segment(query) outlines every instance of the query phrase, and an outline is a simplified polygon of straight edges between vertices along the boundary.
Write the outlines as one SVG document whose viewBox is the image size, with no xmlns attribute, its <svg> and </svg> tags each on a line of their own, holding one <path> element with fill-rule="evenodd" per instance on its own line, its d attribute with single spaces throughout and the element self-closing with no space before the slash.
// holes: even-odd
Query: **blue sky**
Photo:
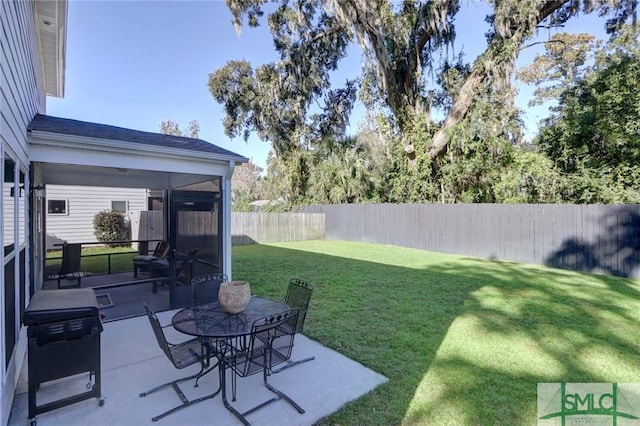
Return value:
<svg viewBox="0 0 640 426">
<path fill-rule="evenodd" d="M 186 129 L 191 120 L 198 120 L 201 129 L 200 138 L 250 158 L 264 168 L 270 145 L 252 136 L 246 144 L 241 138 L 229 139 L 224 133 L 222 122 L 224 117 L 222 106 L 214 101 L 207 88 L 208 74 L 225 65 L 229 60 L 242 59 L 250 61 L 254 66 L 277 59 L 267 27 L 255 29 L 244 28 L 239 36 L 231 23 L 231 15 L 223 1 L 100 1 L 70 0 L 69 5 L 65 98 L 48 98 L 46 114 L 158 133 L 161 122 L 170 118 Z M 464 2 L 457 20 L 456 50 L 463 49 L 471 60 L 484 49 L 484 33 L 489 28 L 478 15 L 485 16 L 489 8 L 481 1 Z M 535 130 L 535 123 L 545 116 L 544 108 L 528 109 L 526 105 L 532 90 L 523 87 L 517 103 L 526 110 L 525 120 L 531 131 Z M 580 26 L 583 32 L 596 32 L 603 38 L 602 19 L 584 15 L 568 29 Z M 360 65 L 359 49 L 353 49 L 339 76 L 340 80 L 358 74 Z M 352 130 L 356 129 L 362 110 L 360 106 L 352 120 Z M 521 62 L 533 58 L 534 48 L 523 52 Z"/>
</svg>

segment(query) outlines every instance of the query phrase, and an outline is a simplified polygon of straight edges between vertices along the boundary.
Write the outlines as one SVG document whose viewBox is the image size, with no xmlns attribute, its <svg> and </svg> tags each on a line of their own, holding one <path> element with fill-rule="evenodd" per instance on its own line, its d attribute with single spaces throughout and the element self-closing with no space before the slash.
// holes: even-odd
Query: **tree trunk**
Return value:
<svg viewBox="0 0 640 426">
<path fill-rule="evenodd" d="M 449 141 L 448 135 L 445 133 L 450 129 L 462 121 L 472 106 L 474 99 L 487 75 L 487 72 L 483 69 L 474 69 L 463 85 L 457 98 L 454 103 L 441 128 L 434 134 L 429 151 L 429 156 L 431 160 L 435 159 L 441 151 L 445 148 Z"/>
</svg>

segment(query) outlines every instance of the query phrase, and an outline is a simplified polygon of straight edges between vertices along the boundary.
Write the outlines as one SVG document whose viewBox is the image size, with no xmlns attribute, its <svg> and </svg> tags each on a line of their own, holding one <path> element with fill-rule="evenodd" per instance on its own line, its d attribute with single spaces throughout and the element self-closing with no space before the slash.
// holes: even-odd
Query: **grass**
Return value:
<svg viewBox="0 0 640 426">
<path fill-rule="evenodd" d="M 108 273 L 108 263 L 110 257 L 111 273 L 132 271 L 133 266 L 132 259 L 139 253 L 130 247 L 92 247 L 86 248 L 82 248 L 82 270 L 90 273 L 94 275 L 104 274 Z M 58 273 L 60 267 L 62 254 L 61 250 L 47 251 L 47 275 Z"/>
<path fill-rule="evenodd" d="M 392 246 L 333 241 L 307 241 L 280 244 L 241 246 L 233 248 L 233 279 L 250 281 L 253 293 L 283 298 L 288 280 L 293 277 L 307 278 L 315 288 L 304 334 L 388 377 L 390 381 L 320 422 L 327 425 L 537 425 L 537 382 L 640 382 L 640 281 L 460 256 L 442 254 Z"/>
</svg>

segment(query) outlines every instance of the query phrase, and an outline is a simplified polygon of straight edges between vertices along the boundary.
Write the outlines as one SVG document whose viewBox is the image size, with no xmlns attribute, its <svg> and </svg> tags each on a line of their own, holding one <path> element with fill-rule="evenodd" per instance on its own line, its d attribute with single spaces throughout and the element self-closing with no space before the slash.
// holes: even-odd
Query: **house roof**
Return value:
<svg viewBox="0 0 640 426">
<path fill-rule="evenodd" d="M 37 114 L 28 126 L 28 131 L 34 131 L 87 138 L 107 140 L 175 149 L 179 149 L 219 155 L 240 163 L 248 162 L 247 158 L 201 139 L 190 138 L 136 130 L 102 124 Z"/>
</svg>

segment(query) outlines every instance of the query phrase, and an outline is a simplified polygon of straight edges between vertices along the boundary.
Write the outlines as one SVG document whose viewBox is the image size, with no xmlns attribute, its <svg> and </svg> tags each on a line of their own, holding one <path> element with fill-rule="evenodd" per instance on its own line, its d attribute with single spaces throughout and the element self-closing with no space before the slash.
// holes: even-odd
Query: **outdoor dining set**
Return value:
<svg viewBox="0 0 640 426">
<path fill-rule="evenodd" d="M 284 400 L 301 414 L 305 412 L 295 401 L 269 383 L 269 376 L 302 362 L 311 361 L 314 357 L 307 358 L 295 361 L 291 359 L 296 334 L 303 330 L 305 320 L 313 287 L 309 282 L 298 279 L 290 279 L 284 300 L 278 300 L 247 294 L 244 301 L 236 294 L 226 295 L 225 289 L 248 283 L 228 280 L 226 274 L 210 274 L 191 279 L 193 304 L 176 312 L 170 324 L 162 325 L 155 313 L 146 304 L 144 307 L 159 346 L 175 368 L 180 369 L 199 364 L 199 371 L 189 376 L 162 384 L 140 394 L 141 398 L 167 388 L 174 389 L 182 403 L 152 418 L 155 421 L 189 406 L 221 395 L 223 405 L 244 424 L 249 425 L 247 416 L 276 401 Z M 237 378 L 262 373 L 264 386 L 272 393 L 273 397 L 241 413 L 232 403 L 237 399 Z M 198 387 L 200 378 L 216 370 L 219 377 L 217 389 L 205 396 L 190 400 L 186 397 L 180 384 Z M 169 343 L 165 331 L 169 326 L 188 337 L 181 342 Z M 231 372 L 231 402 L 228 398 L 227 371 Z"/>
</svg>

